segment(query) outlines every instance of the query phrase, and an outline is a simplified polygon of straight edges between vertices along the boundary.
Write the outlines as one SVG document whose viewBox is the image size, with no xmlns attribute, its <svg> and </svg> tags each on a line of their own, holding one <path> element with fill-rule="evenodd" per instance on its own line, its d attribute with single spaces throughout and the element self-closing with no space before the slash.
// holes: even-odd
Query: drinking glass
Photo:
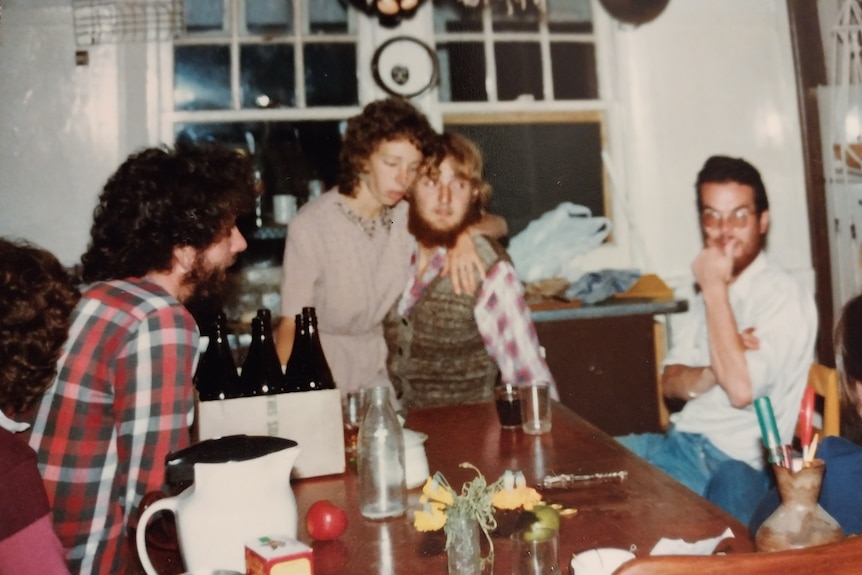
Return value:
<svg viewBox="0 0 862 575">
<path fill-rule="evenodd" d="M 522 422 L 521 415 L 521 404 L 518 389 L 510 385 L 500 385 L 495 388 L 495 395 L 496 407 L 501 426 L 505 429 L 511 429 L 520 427 Z"/>
<path fill-rule="evenodd" d="M 522 428 L 525 433 L 535 435 L 546 433 L 551 430 L 551 408 L 548 382 L 542 381 L 534 381 L 521 384 L 519 388 Z"/>
<path fill-rule="evenodd" d="M 357 446 L 357 441 L 360 423 L 364 413 L 365 401 L 365 390 L 361 389 L 357 391 L 348 392 L 343 401 L 343 414 L 344 436 L 345 454 L 348 465 L 353 468 L 356 468 Z"/>
<path fill-rule="evenodd" d="M 517 531 L 511 535 L 512 549 L 511 575 L 552 575 L 561 573 L 559 561 L 559 530 L 548 528 L 534 528 L 532 529 Z"/>
</svg>

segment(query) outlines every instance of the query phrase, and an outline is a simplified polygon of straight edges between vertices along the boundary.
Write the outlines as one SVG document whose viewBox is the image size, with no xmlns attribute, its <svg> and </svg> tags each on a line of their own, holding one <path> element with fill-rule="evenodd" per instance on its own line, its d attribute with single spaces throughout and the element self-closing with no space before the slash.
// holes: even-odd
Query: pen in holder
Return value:
<svg viewBox="0 0 862 575">
<path fill-rule="evenodd" d="M 783 445 L 780 438 L 771 404 L 769 397 L 764 396 L 756 399 L 754 404 L 760 426 L 763 443 L 769 455 L 769 462 L 773 464 L 788 468 L 792 467 L 792 453 L 789 445 Z"/>
</svg>

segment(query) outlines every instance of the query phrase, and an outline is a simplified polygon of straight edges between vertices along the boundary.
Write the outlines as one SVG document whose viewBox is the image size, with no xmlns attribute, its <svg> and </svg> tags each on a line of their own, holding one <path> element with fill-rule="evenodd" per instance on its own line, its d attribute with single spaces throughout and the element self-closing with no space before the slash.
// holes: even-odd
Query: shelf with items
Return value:
<svg viewBox="0 0 862 575">
<path fill-rule="evenodd" d="M 273 225 L 271 226 L 263 226 L 250 231 L 248 234 L 248 238 L 254 240 L 285 240 L 287 233 L 287 225 Z"/>
</svg>

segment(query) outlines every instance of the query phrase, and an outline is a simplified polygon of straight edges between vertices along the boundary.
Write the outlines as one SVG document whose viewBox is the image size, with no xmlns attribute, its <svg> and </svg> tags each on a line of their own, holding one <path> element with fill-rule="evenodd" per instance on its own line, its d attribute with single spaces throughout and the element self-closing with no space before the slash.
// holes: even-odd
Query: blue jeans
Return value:
<svg viewBox="0 0 862 575">
<path fill-rule="evenodd" d="M 721 464 L 733 460 L 713 445 L 707 438 L 699 434 L 676 432 L 672 428 L 666 434 L 648 433 L 616 437 L 617 441 L 627 448 L 648 461 L 697 493 L 703 495 L 711 477 Z"/>
<path fill-rule="evenodd" d="M 744 524 L 748 524 L 754 510 L 772 483 L 770 475 L 765 471 L 756 470 L 744 462 L 732 458 L 717 448 L 705 437 L 699 434 L 676 432 L 672 429 L 666 434 L 634 434 L 615 438 L 623 445 L 721 508 Z"/>
<path fill-rule="evenodd" d="M 731 460 L 720 465 L 706 486 L 704 497 L 724 510 L 745 525 L 749 524 L 756 509 L 774 484 L 774 477 L 770 471 L 764 470 L 757 470 L 742 461 Z"/>
</svg>

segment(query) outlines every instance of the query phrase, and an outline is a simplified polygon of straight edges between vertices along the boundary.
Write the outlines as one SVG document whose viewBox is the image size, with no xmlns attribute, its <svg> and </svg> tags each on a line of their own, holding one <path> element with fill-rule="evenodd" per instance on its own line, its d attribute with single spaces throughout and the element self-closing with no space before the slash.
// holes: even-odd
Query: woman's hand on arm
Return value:
<svg viewBox="0 0 862 575">
<path fill-rule="evenodd" d="M 446 263 L 441 273 L 442 276 L 450 276 L 454 293 L 458 295 L 475 293 L 477 288 L 481 284 L 485 277 L 484 265 L 478 253 L 470 231 L 465 231 L 459 235 L 454 247 L 448 250 Z"/>
</svg>

